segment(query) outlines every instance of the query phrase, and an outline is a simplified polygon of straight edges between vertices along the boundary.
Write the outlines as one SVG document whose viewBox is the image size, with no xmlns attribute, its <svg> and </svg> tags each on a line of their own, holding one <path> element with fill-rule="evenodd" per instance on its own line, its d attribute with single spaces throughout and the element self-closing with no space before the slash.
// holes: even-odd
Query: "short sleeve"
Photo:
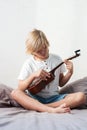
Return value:
<svg viewBox="0 0 87 130">
<path fill-rule="evenodd" d="M 28 77 L 32 72 L 31 68 L 28 62 L 26 61 L 23 65 L 19 75 L 18 78 L 18 80 L 25 80 L 27 77 L 28 79 Z"/>
</svg>

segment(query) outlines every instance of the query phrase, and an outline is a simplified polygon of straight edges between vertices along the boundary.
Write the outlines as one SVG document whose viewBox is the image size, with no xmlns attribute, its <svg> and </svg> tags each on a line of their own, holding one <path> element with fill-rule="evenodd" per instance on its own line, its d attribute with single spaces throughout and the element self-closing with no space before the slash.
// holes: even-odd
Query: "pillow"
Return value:
<svg viewBox="0 0 87 130">
<path fill-rule="evenodd" d="M 10 94 L 13 89 L 13 88 L 7 86 L 3 84 L 0 84 L 0 107 L 9 107 L 18 106 L 17 102 L 12 99 L 11 94 Z"/>
<path fill-rule="evenodd" d="M 72 82 L 72 83 L 67 84 L 67 85 L 60 89 L 60 93 L 66 93 L 79 92 L 84 92 L 87 96 L 87 77 L 83 77 L 85 78 L 79 79 L 77 80 Z"/>
<path fill-rule="evenodd" d="M 77 81 L 73 81 L 73 82 L 68 84 L 62 88 L 61 88 L 59 93 L 70 93 L 79 92 L 83 92 L 86 96 L 86 103 L 85 104 L 87 108 L 87 77 L 84 77 L 84 78 L 76 80 Z"/>
</svg>

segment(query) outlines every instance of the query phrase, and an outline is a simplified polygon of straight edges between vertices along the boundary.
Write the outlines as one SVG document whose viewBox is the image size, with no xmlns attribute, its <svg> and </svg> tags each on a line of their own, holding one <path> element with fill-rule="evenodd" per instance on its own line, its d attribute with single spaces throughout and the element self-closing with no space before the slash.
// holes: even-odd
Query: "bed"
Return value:
<svg viewBox="0 0 87 130">
<path fill-rule="evenodd" d="M 10 94 L 13 89 L 12 87 L 7 86 L 4 84 L 0 84 L 0 130 L 30 130 L 43 130 L 47 129 L 52 130 L 87 130 L 87 100 L 85 104 L 78 108 L 74 109 L 71 110 L 71 113 L 66 113 L 58 114 L 43 112 L 42 113 L 30 110 L 27 110 L 20 106 L 12 99 Z M 60 93 L 70 93 L 80 91 L 84 92 L 87 97 L 87 77 L 83 77 L 85 78 L 79 79 L 71 83 L 67 84 L 64 88 L 60 90 Z"/>
</svg>

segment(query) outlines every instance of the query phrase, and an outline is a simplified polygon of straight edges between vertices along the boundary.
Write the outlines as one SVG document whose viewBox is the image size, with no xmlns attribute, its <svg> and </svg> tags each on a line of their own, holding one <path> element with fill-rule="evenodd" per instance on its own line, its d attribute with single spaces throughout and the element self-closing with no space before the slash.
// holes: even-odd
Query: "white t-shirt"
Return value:
<svg viewBox="0 0 87 130">
<path fill-rule="evenodd" d="M 29 74 L 30 76 L 33 72 L 38 70 L 39 69 L 43 69 L 47 71 L 48 72 L 50 71 L 57 66 L 62 62 L 62 60 L 59 56 L 52 54 L 50 54 L 48 59 L 44 60 L 46 61 L 41 61 L 35 60 L 33 56 L 31 54 L 24 64 L 21 70 L 20 74 L 18 78 L 20 80 L 24 80 L 29 77 Z M 66 70 L 65 66 L 63 63 L 57 70 L 56 68 L 54 75 L 55 73 L 55 79 L 50 83 L 43 89 L 38 93 L 36 94 L 42 97 L 47 98 L 54 95 L 58 95 L 59 78 L 60 73 L 64 73 Z"/>
</svg>

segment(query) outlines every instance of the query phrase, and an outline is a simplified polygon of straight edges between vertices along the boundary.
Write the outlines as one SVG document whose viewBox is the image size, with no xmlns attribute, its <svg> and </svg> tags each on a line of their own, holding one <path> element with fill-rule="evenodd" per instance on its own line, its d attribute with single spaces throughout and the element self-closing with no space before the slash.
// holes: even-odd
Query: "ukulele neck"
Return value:
<svg viewBox="0 0 87 130">
<path fill-rule="evenodd" d="M 59 65 L 52 69 L 49 73 L 50 73 L 54 75 L 55 70 L 61 66 L 61 65 L 65 63 L 63 62 L 62 61 Z M 76 53 L 77 54 L 73 56 L 66 59 L 67 60 L 71 60 L 81 55 Z"/>
</svg>

